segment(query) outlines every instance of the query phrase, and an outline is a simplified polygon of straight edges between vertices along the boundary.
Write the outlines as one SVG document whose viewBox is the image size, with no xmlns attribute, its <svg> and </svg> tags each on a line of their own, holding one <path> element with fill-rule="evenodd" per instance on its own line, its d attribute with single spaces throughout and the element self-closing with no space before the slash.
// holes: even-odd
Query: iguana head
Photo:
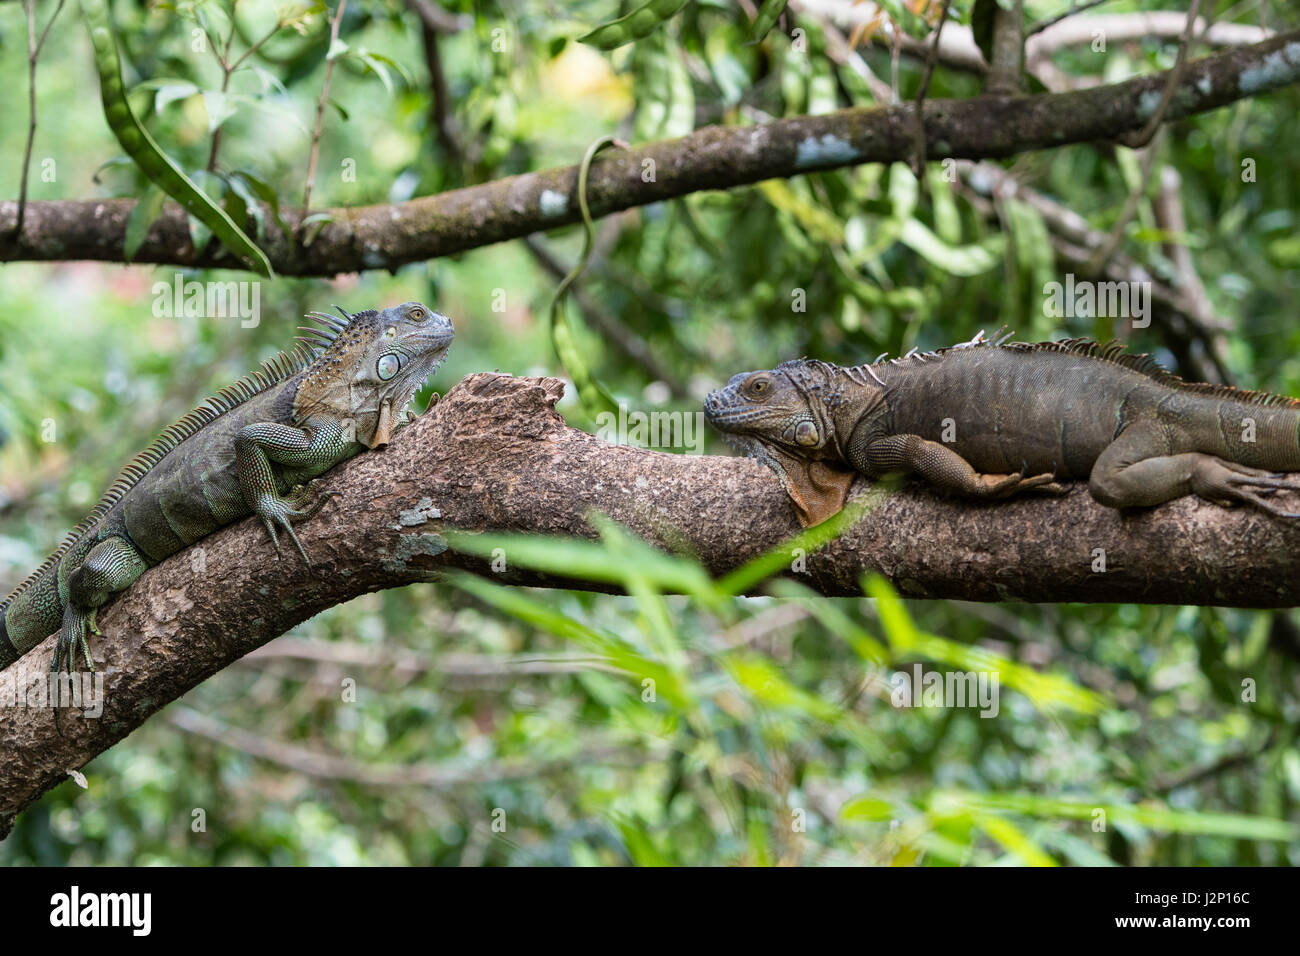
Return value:
<svg viewBox="0 0 1300 956">
<path fill-rule="evenodd" d="M 802 360 L 783 363 L 775 369 L 735 374 L 724 387 L 709 394 L 704 405 L 705 417 L 733 446 L 772 468 L 790 497 L 801 522 L 806 526 L 824 520 L 842 509 L 855 473 L 845 459 L 843 447 L 850 435 L 837 433 L 837 412 L 870 398 L 860 390 L 874 388 L 846 378 L 841 370 L 822 362 Z"/>
<path fill-rule="evenodd" d="M 301 380 L 294 405 L 294 418 L 301 422 L 322 414 L 354 422 L 357 441 L 371 448 L 387 444 L 405 409 L 419 389 L 444 361 L 455 333 L 450 319 L 417 302 L 409 302 L 379 311 L 369 310 L 350 315 L 336 305 L 343 319 L 322 313 L 309 313 L 321 328 L 302 329 L 312 337 L 302 339 L 319 352 Z"/>
</svg>

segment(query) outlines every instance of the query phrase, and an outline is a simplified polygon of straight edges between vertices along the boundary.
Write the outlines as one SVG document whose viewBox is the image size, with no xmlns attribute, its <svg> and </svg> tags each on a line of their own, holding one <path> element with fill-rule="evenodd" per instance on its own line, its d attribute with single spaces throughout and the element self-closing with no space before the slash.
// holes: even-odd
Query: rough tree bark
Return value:
<svg viewBox="0 0 1300 956">
<path fill-rule="evenodd" d="M 70 711 L 58 736 L 49 709 L 0 708 L 0 836 L 9 830 L 17 812 L 198 683 L 300 622 L 331 606 L 366 592 L 436 579 L 441 568 L 465 568 L 516 585 L 557 586 L 559 579 L 514 568 L 495 576 L 480 560 L 446 549 L 445 528 L 595 536 L 590 513 L 606 514 L 658 546 L 687 549 L 718 575 L 777 545 L 799 530 L 785 495 L 765 467 L 743 458 L 665 454 L 609 444 L 566 425 L 554 408 L 564 388 L 558 380 L 480 373 L 467 378 L 386 448 L 352 460 L 325 476 L 326 487 L 343 495 L 298 530 L 317 567 L 311 572 L 292 556 L 278 562 L 260 524 L 251 518 L 224 529 L 149 571 L 98 615 L 103 634 L 93 643 L 106 679 L 103 715 L 91 721 Z M 1225 509 L 1188 498 L 1143 513 L 1123 514 L 1096 504 L 1081 485 L 1064 497 L 1032 497 L 986 505 L 940 497 L 917 484 L 889 494 L 840 540 L 808 556 L 800 579 L 824 595 L 857 595 L 863 572 L 880 571 L 907 596 L 985 601 L 1082 601 L 1281 606 L 1300 604 L 1300 583 L 1292 556 L 1300 546 L 1300 528 L 1251 511 Z M 52 638 L 1 675 L 5 679 L 45 673 L 53 648 Z M 1105 550 L 1105 572 L 1097 571 L 1097 549 Z M 566 580 L 565 586 L 600 587 Z"/>
<path fill-rule="evenodd" d="M 680 139 L 602 153 L 592 168 L 588 192 L 595 217 L 692 193 L 864 163 L 906 161 L 914 155 L 916 131 L 911 104 L 888 108 L 857 108 L 745 127 L 707 127 Z M 573 223 L 580 218 L 574 195 L 578 167 L 570 166 L 516 176 L 401 203 L 329 210 L 334 218 L 309 245 L 291 248 L 286 236 L 272 229 L 261 244 L 278 273 L 316 277 L 370 269 L 391 269 Z M 1142 128 L 1152 115 L 1169 74 L 1157 73 L 1116 84 L 1056 94 L 925 101 L 924 120 L 928 158 L 1001 158 L 1032 150 L 1113 138 Z M 136 202 L 130 199 L 28 202 L 23 235 L 12 237 L 18 204 L 0 201 L 0 261 L 58 261 L 82 259 L 122 262 L 126 223 Z M 1189 63 L 1163 120 L 1171 121 L 1300 82 L 1300 31 L 1295 31 Z M 242 268 L 242 264 L 213 243 L 201 256 L 194 251 L 185 214 L 171 203 L 153 225 L 133 261 L 188 266 Z M 285 212 L 289 233 L 296 233 L 301 212 Z"/>
</svg>

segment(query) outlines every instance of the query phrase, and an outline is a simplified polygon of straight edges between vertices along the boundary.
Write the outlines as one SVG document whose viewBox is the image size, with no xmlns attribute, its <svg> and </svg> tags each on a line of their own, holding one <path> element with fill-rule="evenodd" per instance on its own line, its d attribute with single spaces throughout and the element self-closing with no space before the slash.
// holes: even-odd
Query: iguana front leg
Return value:
<svg viewBox="0 0 1300 956">
<path fill-rule="evenodd" d="M 1024 471 L 1009 475 L 979 473 L 963 458 L 945 445 L 911 434 L 868 437 L 855 434 L 848 450 L 849 461 L 861 472 L 877 477 L 896 472 L 915 472 L 932 484 L 970 497 L 989 498 L 1003 498 L 1030 489 L 1058 493 L 1064 490 L 1049 472 L 1027 477 Z"/>
<path fill-rule="evenodd" d="M 290 522 L 306 519 L 316 513 L 335 492 L 324 493 L 312 504 L 305 507 L 306 491 L 282 498 L 277 489 L 273 464 L 293 468 L 318 468 L 322 470 L 345 458 L 349 443 L 344 437 L 344 429 L 339 421 L 328 419 L 307 429 L 276 423 L 257 423 L 244 428 L 235 440 L 237 473 L 245 501 L 262 520 L 278 553 L 280 548 L 276 527 L 286 531 L 309 568 L 311 563 Z"/>
</svg>

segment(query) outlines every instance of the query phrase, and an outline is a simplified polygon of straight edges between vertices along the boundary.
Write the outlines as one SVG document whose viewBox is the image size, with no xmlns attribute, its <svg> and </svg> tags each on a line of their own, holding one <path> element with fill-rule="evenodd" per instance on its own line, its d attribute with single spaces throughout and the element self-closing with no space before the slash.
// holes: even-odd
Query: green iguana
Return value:
<svg viewBox="0 0 1300 956">
<path fill-rule="evenodd" d="M 149 568 L 219 528 L 251 514 L 260 516 L 279 554 L 277 527 L 287 533 L 306 563 L 311 564 L 290 523 L 313 516 L 334 492 L 325 492 L 309 503 L 317 476 L 361 451 L 387 444 L 416 391 L 442 364 L 454 335 L 451 320 L 414 301 L 393 308 L 337 316 L 310 313 L 319 327 L 303 328 L 299 342 L 189 412 L 125 467 L 88 517 L 75 527 L 53 554 L 0 604 L 0 669 L 7 667 L 57 629 L 59 638 L 51 670 L 70 669 L 78 646 L 93 671 L 86 629 L 96 632 L 95 611 L 115 592 L 124 590 Z"/>
<path fill-rule="evenodd" d="M 855 474 L 917 473 L 935 486 L 976 498 L 1002 498 L 1027 490 L 1061 494 L 1066 489 L 1057 479 L 1088 479 L 1092 497 L 1109 507 L 1152 506 L 1190 493 L 1223 505 L 1244 502 L 1283 518 L 1299 518 L 1266 498 L 1278 490 L 1300 490 L 1300 483 L 1276 473 L 1300 470 L 1300 401 L 1280 395 L 1184 381 L 1145 355 L 1123 353 L 1123 346 L 1078 339 L 1032 344 L 985 340 L 982 332 L 973 341 L 952 347 L 854 367 L 840 367 L 813 360 L 788 361 L 775 369 L 738 374 L 705 400 L 705 417 L 735 444 L 774 469 L 804 526 L 824 520 L 842 509 Z"/>
</svg>

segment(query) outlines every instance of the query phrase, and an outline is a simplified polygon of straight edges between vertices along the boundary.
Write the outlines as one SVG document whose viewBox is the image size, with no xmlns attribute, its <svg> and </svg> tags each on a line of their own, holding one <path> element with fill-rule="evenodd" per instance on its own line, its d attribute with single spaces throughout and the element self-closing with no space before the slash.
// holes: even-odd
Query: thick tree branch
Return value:
<svg viewBox="0 0 1300 956">
<path fill-rule="evenodd" d="M 553 409 L 563 389 L 560 381 L 481 373 L 468 378 L 382 450 L 360 456 L 325 476 L 327 487 L 343 496 L 297 529 L 317 566 L 310 571 L 292 557 L 277 561 L 260 523 L 250 519 L 224 529 L 149 571 L 98 615 L 103 634 L 93 644 L 106 680 L 102 717 L 88 720 L 71 711 L 64 719 L 66 738 L 56 735 L 50 709 L 0 706 L 0 834 L 7 830 L 17 812 L 192 687 L 299 622 L 362 593 L 433 579 L 444 568 L 466 568 L 514 585 L 590 587 L 513 566 L 494 576 L 482 561 L 447 549 L 445 529 L 595 536 L 590 513 L 603 513 L 659 546 L 689 549 L 710 572 L 721 575 L 799 531 L 789 503 L 768 470 L 748 459 L 664 454 L 609 444 L 567 426 Z M 1300 603 L 1300 579 L 1292 556 L 1300 549 L 1300 528 L 1249 510 L 1229 510 L 1188 498 L 1129 516 L 1096 504 L 1081 485 L 1064 497 L 1031 497 L 983 506 L 941 497 L 916 484 L 888 495 L 839 541 L 809 556 L 799 579 L 825 595 L 858 595 L 861 574 L 878 570 L 908 596 L 986 601 L 1083 601 L 1288 606 Z M 52 638 L 3 673 L 4 680 L 45 674 L 54 644 Z M 1105 551 L 1105 572 L 1097 571 L 1098 548 Z"/>
<path fill-rule="evenodd" d="M 595 217 L 707 189 L 724 189 L 768 179 L 866 163 L 908 160 L 915 147 L 915 120 L 910 103 L 888 108 L 856 108 L 819 116 L 794 117 L 752 127 L 707 127 L 682 138 L 604 153 L 592 166 L 589 194 Z M 467 250 L 575 222 L 580 218 L 574 197 L 576 165 L 516 176 L 403 203 L 331 210 L 334 218 L 309 246 L 292 248 L 284 234 L 267 235 L 262 244 L 278 273 L 289 275 L 321 275 L 398 266 Z M 999 158 L 1034 150 L 1115 137 L 1143 127 L 1152 116 L 1168 77 L 1167 71 L 1092 89 L 1029 97 L 983 97 L 961 101 L 927 100 L 923 114 L 928 158 Z M 0 239 L 0 261 L 122 260 L 125 229 L 134 199 L 29 202 L 24 235 Z M 1252 46 L 1238 48 L 1188 64 L 1164 118 L 1171 121 L 1300 82 L 1300 30 Z M 212 247 L 199 256 L 193 249 L 186 218 L 178 206 L 167 206 L 135 256 L 135 262 L 240 268 L 234 257 Z M 0 202 L 0 238 L 11 235 L 17 203 Z M 290 233 L 296 231 L 301 212 L 286 215 Z"/>
</svg>

